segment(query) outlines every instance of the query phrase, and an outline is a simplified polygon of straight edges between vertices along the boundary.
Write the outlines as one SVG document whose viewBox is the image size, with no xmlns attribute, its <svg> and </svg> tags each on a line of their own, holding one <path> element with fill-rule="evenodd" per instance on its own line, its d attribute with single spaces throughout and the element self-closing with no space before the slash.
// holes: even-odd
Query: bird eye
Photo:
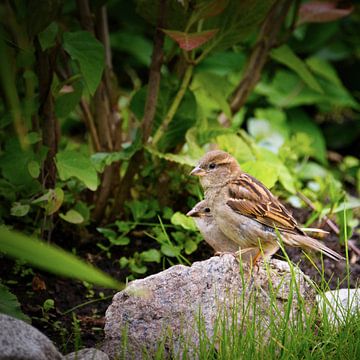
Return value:
<svg viewBox="0 0 360 360">
<path fill-rule="evenodd" d="M 206 208 L 203 210 L 207 213 L 210 213 L 211 212 L 210 208 Z"/>
<path fill-rule="evenodd" d="M 216 164 L 214 163 L 210 163 L 208 167 L 210 168 L 208 169 L 215 169 L 216 168 Z"/>
</svg>

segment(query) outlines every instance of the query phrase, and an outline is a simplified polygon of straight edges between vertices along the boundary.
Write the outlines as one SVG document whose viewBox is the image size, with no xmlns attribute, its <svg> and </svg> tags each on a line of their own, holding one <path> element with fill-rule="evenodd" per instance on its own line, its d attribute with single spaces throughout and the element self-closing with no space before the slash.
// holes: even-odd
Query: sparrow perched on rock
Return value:
<svg viewBox="0 0 360 360">
<path fill-rule="evenodd" d="M 272 255 L 280 248 L 276 229 L 278 230 L 285 245 L 308 248 L 320 251 L 334 260 L 339 260 L 344 258 L 317 240 L 306 235 L 299 227 L 296 221 L 290 213 L 268 189 L 258 180 L 242 171 L 236 160 L 228 153 L 218 150 L 208 152 L 201 160 L 196 167 L 192 170 L 191 175 L 200 176 L 200 182 L 205 192 L 205 198 L 220 231 L 227 237 L 236 243 L 243 252 L 250 250 L 257 249 L 257 254 L 253 260 L 257 261 L 263 251 L 266 257 Z"/>
<path fill-rule="evenodd" d="M 222 253 L 227 252 L 234 253 L 239 250 L 239 245 L 235 242 L 231 240 L 222 233 L 219 228 L 213 216 L 210 208 L 209 208 L 206 200 L 203 200 L 195 205 L 186 215 L 193 217 L 193 218 L 205 241 L 218 253 Z"/>
</svg>

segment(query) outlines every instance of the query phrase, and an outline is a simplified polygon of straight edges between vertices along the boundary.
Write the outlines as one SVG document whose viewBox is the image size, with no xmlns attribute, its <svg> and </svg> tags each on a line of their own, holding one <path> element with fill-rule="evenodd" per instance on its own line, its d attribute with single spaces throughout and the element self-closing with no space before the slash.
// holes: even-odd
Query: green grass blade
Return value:
<svg viewBox="0 0 360 360">
<path fill-rule="evenodd" d="M 77 279 L 86 281 L 109 288 L 114 288 L 118 289 L 122 287 L 120 283 L 106 274 L 68 252 L 56 246 L 45 243 L 35 238 L 29 237 L 19 233 L 2 227 L 0 230 L 0 251 L 11 257 L 25 261 L 36 267 L 55 274 Z"/>
</svg>

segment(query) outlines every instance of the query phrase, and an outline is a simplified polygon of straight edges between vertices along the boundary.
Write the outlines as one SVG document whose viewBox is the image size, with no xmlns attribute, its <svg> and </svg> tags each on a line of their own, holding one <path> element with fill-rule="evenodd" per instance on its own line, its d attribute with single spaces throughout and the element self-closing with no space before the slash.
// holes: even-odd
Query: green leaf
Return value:
<svg viewBox="0 0 360 360">
<path fill-rule="evenodd" d="M 271 57 L 280 63 L 284 64 L 297 73 L 304 82 L 312 89 L 320 93 L 324 93 L 320 85 L 307 66 L 292 50 L 288 45 L 284 45 L 271 51 Z"/>
<path fill-rule="evenodd" d="M 161 247 L 161 252 L 165 255 L 169 257 L 175 257 L 179 256 L 181 252 L 179 247 L 175 246 L 171 244 L 162 244 Z"/>
<path fill-rule="evenodd" d="M 84 222 L 84 219 L 82 215 L 77 211 L 73 209 L 70 210 L 65 213 L 67 214 L 60 213 L 59 216 L 64 220 L 70 223 L 75 224 L 80 224 Z"/>
<path fill-rule="evenodd" d="M 20 304 L 16 296 L 10 292 L 8 288 L 4 285 L 0 283 L 0 313 L 8 315 L 24 321 L 30 323 L 31 321 L 29 317 L 24 314 L 21 310 Z"/>
<path fill-rule="evenodd" d="M 230 153 L 241 163 L 253 160 L 256 160 L 253 152 L 249 145 L 240 137 L 234 134 L 228 134 L 226 135 L 221 135 L 216 138 L 216 142 L 219 146 L 219 148 Z"/>
<path fill-rule="evenodd" d="M 30 205 L 26 204 L 25 205 L 18 202 L 14 202 L 12 206 L 10 212 L 12 216 L 21 217 L 25 216 L 29 211 L 30 209 Z"/>
<path fill-rule="evenodd" d="M 311 156 L 312 156 L 324 165 L 328 164 L 327 163 L 326 152 L 326 145 L 324 136 L 318 125 L 301 109 L 289 109 L 289 122 L 292 133 L 299 133 L 303 132 L 310 138 L 311 142 L 310 146 L 312 150 Z"/>
<path fill-rule="evenodd" d="M 131 55 L 131 60 L 136 59 L 139 63 L 148 67 L 151 61 L 152 46 L 152 42 L 150 40 L 139 34 L 127 32 L 127 30 L 129 31 L 132 29 L 122 29 L 115 33 L 111 32 L 110 36 L 111 48 Z"/>
<path fill-rule="evenodd" d="M 46 215 L 50 215 L 56 212 L 61 206 L 63 202 L 64 198 L 64 193 L 62 189 L 60 188 L 57 188 L 53 189 L 49 189 L 48 192 L 38 198 L 34 199 L 31 204 L 38 204 L 45 209 L 45 211 Z"/>
<path fill-rule="evenodd" d="M 0 251 L 11 257 L 27 262 L 34 266 L 57 275 L 69 277 L 110 288 L 120 288 L 122 285 L 108 275 L 102 272 L 91 265 L 84 262 L 72 254 L 67 252 L 62 249 L 52 245 L 42 242 L 37 239 L 23 235 L 17 232 L 11 231 L 1 226 L 0 231 Z"/>
<path fill-rule="evenodd" d="M 120 236 L 116 238 L 109 238 L 111 244 L 118 246 L 125 246 L 129 244 L 131 239 L 125 236 Z"/>
<path fill-rule="evenodd" d="M 162 152 L 166 152 L 174 148 L 178 144 L 183 142 L 187 131 L 189 129 L 196 123 L 197 104 L 196 99 L 192 91 L 187 90 L 182 100 L 176 113 L 165 132 L 159 141 L 158 147 Z M 178 84 L 171 83 L 170 80 L 165 79 L 161 83 L 154 122 L 153 133 L 154 134 L 163 121 L 172 102 L 175 95 Z M 144 115 L 144 109 L 148 87 L 146 86 L 138 91 L 133 97 L 130 106 L 137 119 L 142 119 Z"/>
<path fill-rule="evenodd" d="M 328 62 L 324 60 L 314 56 L 315 57 L 307 58 L 306 63 L 311 70 L 315 73 L 321 76 L 331 82 L 336 86 L 343 87 L 343 85 L 334 67 Z"/>
<path fill-rule="evenodd" d="M 197 245 L 195 241 L 189 239 L 189 240 L 186 241 L 184 246 L 185 250 L 185 253 L 188 255 L 192 254 L 197 249 Z"/>
<path fill-rule="evenodd" d="M 154 249 L 149 249 L 151 250 L 144 251 L 140 253 L 140 257 L 142 261 L 147 262 L 153 262 L 160 263 L 161 258 L 161 254 L 158 250 Z"/>
<path fill-rule="evenodd" d="M 229 82 L 222 76 L 217 75 L 209 72 L 200 72 L 194 76 L 192 87 L 196 88 L 199 87 L 206 93 L 208 99 L 216 103 L 219 109 L 225 113 L 228 118 L 232 118 L 232 115 L 229 103 L 226 98 L 233 92 L 233 88 Z"/>
<path fill-rule="evenodd" d="M 79 31 L 77 32 L 68 32 L 64 33 L 64 48 L 69 54 L 72 59 L 78 61 L 80 69 L 88 88 L 90 94 L 94 94 L 100 81 L 104 67 L 105 58 L 103 45 L 88 32 L 84 31 Z"/>
<path fill-rule="evenodd" d="M 153 155 L 162 159 L 164 159 L 168 161 L 177 163 L 181 165 L 187 165 L 191 167 L 194 167 L 198 162 L 198 158 L 196 159 L 193 158 L 188 155 L 184 155 L 167 153 L 165 154 L 160 152 L 156 150 L 151 147 L 146 147 L 146 150 Z"/>
<path fill-rule="evenodd" d="M 275 184 L 279 178 L 277 166 L 272 164 L 267 161 L 250 161 L 242 164 L 241 167 L 244 171 L 248 173 L 263 183 L 267 188 L 271 189 Z"/>
<path fill-rule="evenodd" d="M 196 231 L 198 229 L 197 228 L 193 219 L 179 212 L 177 212 L 172 215 L 171 220 L 170 220 L 173 225 L 180 226 L 185 229 L 188 230 Z"/>
<path fill-rule="evenodd" d="M 55 99 L 55 113 L 58 118 L 64 118 L 68 116 L 76 107 L 80 101 L 83 91 L 83 87 L 80 81 L 79 81 L 72 83 L 73 89 L 73 91 L 71 92 L 66 93 L 62 94 Z"/>
<path fill-rule="evenodd" d="M 60 179 L 64 181 L 72 177 L 75 177 L 85 184 L 86 187 L 93 191 L 97 189 L 99 183 L 96 171 L 90 159 L 82 154 L 74 151 L 61 151 L 56 156 L 56 165 L 59 175 Z"/>
<path fill-rule="evenodd" d="M 105 236 L 105 237 L 111 241 L 111 240 L 116 238 L 116 234 L 117 235 L 115 231 L 107 228 L 103 228 L 99 227 L 97 228 L 96 228 L 98 232 Z"/>
<path fill-rule="evenodd" d="M 147 270 L 147 267 L 144 265 L 139 265 L 134 261 L 130 261 L 129 266 L 130 270 L 134 273 L 139 274 L 145 274 Z"/>
<path fill-rule="evenodd" d="M 38 162 L 33 160 L 28 163 L 28 170 L 31 176 L 36 179 L 37 178 L 39 177 L 40 173 L 40 166 Z"/>
<path fill-rule="evenodd" d="M 43 304 L 43 308 L 45 312 L 47 312 L 52 309 L 55 309 L 54 303 L 55 305 L 55 303 L 53 299 L 46 299 Z"/>
<path fill-rule="evenodd" d="M 36 156 L 30 149 L 26 151 L 21 148 L 19 143 L 17 139 L 11 138 L 5 145 L 5 150 L 0 156 L 0 169 L 2 173 L 3 177 L 10 181 L 12 185 L 18 185 L 22 191 L 23 190 L 30 192 L 34 191 L 39 190 L 40 186 L 39 182 L 30 175 L 28 168 L 28 162 L 36 160 Z"/>
<path fill-rule="evenodd" d="M 58 32 L 58 26 L 56 22 L 52 22 L 46 29 L 38 34 L 38 38 L 40 43 L 41 49 L 44 51 L 54 46 L 55 44 L 56 36 Z"/>
<path fill-rule="evenodd" d="M 128 160 L 134 155 L 136 151 L 140 150 L 142 146 L 141 141 L 141 137 L 137 135 L 135 139 L 131 145 L 118 152 L 100 152 L 96 153 L 91 156 L 91 160 L 94 166 L 98 172 L 103 172 L 106 166 L 108 166 L 115 162 L 121 161 Z"/>
</svg>

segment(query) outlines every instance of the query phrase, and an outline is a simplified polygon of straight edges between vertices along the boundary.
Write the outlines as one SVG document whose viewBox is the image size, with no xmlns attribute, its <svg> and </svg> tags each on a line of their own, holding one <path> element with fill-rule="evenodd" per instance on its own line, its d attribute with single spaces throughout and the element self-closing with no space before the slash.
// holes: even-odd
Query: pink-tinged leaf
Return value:
<svg viewBox="0 0 360 360">
<path fill-rule="evenodd" d="M 162 31 L 175 41 L 177 42 L 180 47 L 186 51 L 190 51 L 199 47 L 211 39 L 217 33 L 219 29 L 215 29 L 196 33 L 187 33 L 178 31 L 168 30 L 163 29 Z"/>
<path fill-rule="evenodd" d="M 338 7 L 338 1 L 311 1 L 301 5 L 299 11 L 298 25 L 307 22 L 317 23 L 334 21 L 347 16 L 353 11 L 354 7 L 351 5 L 342 8 Z"/>
<path fill-rule="evenodd" d="M 209 3 L 206 3 L 200 4 L 198 9 L 195 8 L 195 11 L 199 11 L 199 18 L 206 18 L 213 17 L 222 13 L 228 4 L 228 0 L 214 0 Z"/>
</svg>

